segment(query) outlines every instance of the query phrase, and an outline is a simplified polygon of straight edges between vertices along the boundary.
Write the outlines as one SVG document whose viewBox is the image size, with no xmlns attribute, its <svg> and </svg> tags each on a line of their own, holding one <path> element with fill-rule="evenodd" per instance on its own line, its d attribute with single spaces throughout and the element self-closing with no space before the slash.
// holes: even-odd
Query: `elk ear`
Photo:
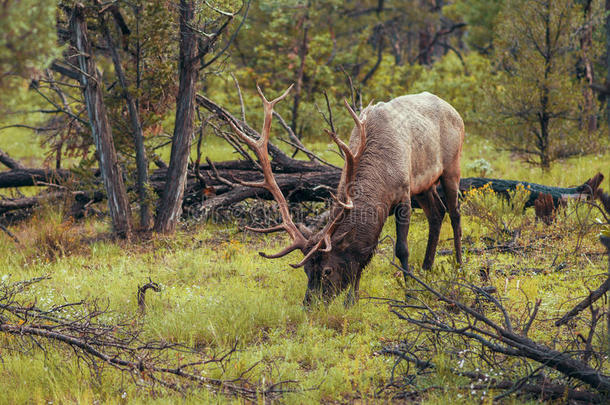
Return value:
<svg viewBox="0 0 610 405">
<path fill-rule="evenodd" d="M 313 230 L 302 223 L 297 223 L 296 225 L 298 229 L 303 235 L 306 239 L 310 239 L 314 232 L 313 231 Z"/>
<path fill-rule="evenodd" d="M 333 249 L 337 249 L 339 251 L 344 251 L 347 247 L 351 245 L 355 242 L 356 238 L 356 232 L 353 228 L 347 231 L 332 238 Z"/>
</svg>

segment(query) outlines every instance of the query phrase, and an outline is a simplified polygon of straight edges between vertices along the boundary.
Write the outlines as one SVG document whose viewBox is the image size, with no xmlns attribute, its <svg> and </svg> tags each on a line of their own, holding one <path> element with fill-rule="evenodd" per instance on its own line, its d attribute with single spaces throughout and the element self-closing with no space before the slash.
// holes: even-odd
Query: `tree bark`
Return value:
<svg viewBox="0 0 610 405">
<path fill-rule="evenodd" d="M 74 7 L 70 23 L 72 38 L 72 43 L 78 52 L 76 56 L 77 65 L 80 69 L 79 80 L 83 88 L 83 93 L 88 113 L 93 138 L 96 148 L 101 174 L 108 198 L 108 205 L 114 233 L 120 237 L 129 237 L 131 232 L 131 212 L 121 171 L 117 157 L 102 95 L 102 89 L 103 85 L 101 75 L 97 69 L 94 61 L 90 42 L 88 36 L 84 13 L 84 6 L 78 2 Z"/>
<path fill-rule="evenodd" d="M 610 0 L 606 0 L 605 4 L 606 20 L 606 87 L 608 90 L 608 85 L 610 85 Z M 606 94 L 606 110 L 607 120 L 609 131 L 610 129 L 610 95 Z M 609 135 L 610 138 L 610 132 Z"/>
<path fill-rule="evenodd" d="M 585 2 L 583 9 L 584 15 L 584 27 L 581 39 L 581 44 L 582 58 L 585 69 L 585 77 L 587 84 L 583 90 L 584 100 L 584 107 L 585 123 L 588 133 L 594 132 L 597 128 L 597 117 L 595 109 L 595 100 L 592 86 L 594 83 L 594 74 L 593 65 L 589 56 L 590 50 L 593 44 L 593 23 L 591 13 L 592 15 L 592 0 L 589 0 Z"/>
<path fill-rule="evenodd" d="M 309 46 L 309 11 L 310 3 L 308 2 L 306 6 L 307 8 L 305 14 L 302 19 L 303 36 L 299 51 L 300 65 L 297 73 L 295 90 L 292 111 L 292 117 L 291 130 L 300 138 L 297 126 L 298 122 L 298 114 L 302 91 L 306 60 Z"/>
<path fill-rule="evenodd" d="M 179 89 L 177 99 L 176 117 L 167 179 L 163 195 L 158 207 L 154 230 L 161 233 L 173 233 L 182 213 L 182 204 L 187 172 L 187 166 L 193 129 L 195 94 L 195 86 L 198 78 L 199 58 L 196 58 L 198 50 L 197 37 L 191 27 L 194 22 L 195 13 L 194 0 L 180 0 L 180 45 L 179 68 Z"/>
<path fill-rule="evenodd" d="M 127 80 L 121 64 L 121 59 L 110 33 L 105 16 L 100 14 L 100 21 L 103 33 L 108 47 L 110 51 L 117 76 L 127 104 L 133 133 L 135 148 L 137 172 L 137 187 L 140 210 L 140 226 L 144 231 L 150 227 L 151 219 L 150 199 L 147 194 L 148 176 L 148 164 L 144 145 L 142 128 L 138 110 L 134 98 L 128 88 Z"/>
<path fill-rule="evenodd" d="M 6 166 L 10 169 L 23 169 L 24 167 L 21 163 L 17 161 L 12 158 L 6 153 L 4 151 L 0 150 L 0 163 L 4 164 Z"/>
</svg>

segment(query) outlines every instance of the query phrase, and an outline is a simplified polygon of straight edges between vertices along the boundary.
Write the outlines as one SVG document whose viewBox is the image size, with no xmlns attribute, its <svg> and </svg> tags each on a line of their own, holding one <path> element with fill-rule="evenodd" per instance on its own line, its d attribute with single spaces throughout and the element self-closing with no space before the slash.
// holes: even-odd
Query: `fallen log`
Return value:
<svg viewBox="0 0 610 405">
<path fill-rule="evenodd" d="M 0 200 L 0 214 L 11 211 L 18 210 L 29 209 L 39 205 L 46 201 L 57 199 L 62 197 L 66 194 L 63 192 L 56 192 L 30 197 L 26 197 L 15 199 L 6 199 Z"/>
<path fill-rule="evenodd" d="M 540 196 L 548 196 L 552 198 L 554 209 L 564 201 L 571 198 L 589 198 L 595 194 L 599 185 L 603 179 L 603 175 L 599 173 L 581 186 L 569 188 L 548 186 L 523 181 L 485 178 L 465 178 L 460 180 L 460 191 L 463 193 L 470 190 L 483 187 L 488 184 L 497 193 L 508 198 L 509 192 L 514 190 L 520 185 L 529 190 L 530 196 L 524 207 L 531 207 Z M 329 191 L 337 189 L 340 178 L 340 172 L 329 168 L 322 171 L 303 173 L 277 172 L 276 177 L 282 191 L 291 202 L 310 201 L 320 201 L 330 197 Z M 225 207 L 248 198 L 255 198 L 271 199 L 271 195 L 264 190 L 254 189 L 247 191 L 247 187 L 237 185 L 232 189 L 225 192 L 230 194 L 218 193 L 202 202 L 202 210 L 207 210 Z M 217 166 L 219 176 L 226 179 L 237 178 L 248 181 L 262 180 L 262 175 L 258 172 L 239 170 L 222 170 Z M 199 170 L 210 178 L 209 185 L 213 187 L 224 185 L 209 168 L 202 165 Z M 444 203 L 445 198 L 442 186 L 439 185 L 437 190 Z M 420 208 L 413 198 L 411 207 Z"/>
<path fill-rule="evenodd" d="M 283 173 L 275 176 L 277 182 L 288 201 L 294 202 L 311 201 L 323 201 L 331 198 L 331 194 L 336 188 L 340 179 L 341 173 L 337 171 L 327 171 L 323 172 L 316 172 L 302 173 L 298 175 L 294 175 Z M 220 208 L 225 208 L 248 198 L 257 198 L 269 200 L 273 199 L 272 195 L 265 189 L 237 185 L 224 193 L 209 198 L 201 202 L 198 210 L 203 213 Z M 244 176 L 237 176 L 240 180 L 253 181 L 261 180 L 262 176 L 257 174 L 252 180 L 248 177 Z"/>
<path fill-rule="evenodd" d="M 186 215 L 204 215 L 216 209 L 225 208 L 249 198 L 271 199 L 271 195 L 265 190 L 238 185 L 236 179 L 247 181 L 261 181 L 262 175 L 251 162 L 238 160 L 199 165 L 199 177 L 193 169 L 189 171 L 185 192 L 184 205 Z M 276 166 L 276 178 L 282 191 L 290 202 L 323 201 L 331 198 L 330 193 L 337 188 L 341 173 L 339 169 L 317 164 L 315 171 L 308 161 L 307 170 L 298 171 L 284 160 L 285 164 Z M 463 178 L 460 183 L 460 189 L 462 193 L 475 188 L 481 188 L 488 184 L 495 192 L 507 197 L 519 184 L 531 191 L 526 207 L 533 206 L 536 200 L 542 196 L 551 196 L 554 210 L 562 201 L 571 198 L 583 198 L 595 195 L 603 177 L 600 173 L 580 186 L 570 188 L 556 187 L 515 180 L 483 178 Z M 74 176 L 69 170 L 60 170 L 27 168 L 0 172 L 0 188 L 32 186 L 43 184 L 61 184 Z M 54 194 L 50 193 L 35 197 L 29 197 L 13 200 L 0 200 L 0 214 L 9 211 L 32 208 Z M 162 193 L 167 172 L 165 167 L 153 172 L 150 177 L 150 183 L 157 194 Z M 444 200 L 444 192 L 439 184 L 438 189 L 439 196 Z M 105 197 L 101 192 L 93 199 L 97 201 Z M 416 201 L 412 199 L 412 207 L 419 208 Z"/>
<path fill-rule="evenodd" d="M 23 169 L 24 167 L 21 163 L 17 161 L 12 158 L 5 152 L 1 150 L 0 151 L 0 163 L 4 164 L 6 166 L 10 169 Z"/>
<path fill-rule="evenodd" d="M 17 169 L 1 172 L 0 173 L 0 188 L 15 188 L 40 185 L 38 183 L 59 184 L 69 179 L 72 175 L 70 171 L 61 169 L 26 168 L 17 168 Z"/>
<path fill-rule="evenodd" d="M 106 197 L 104 193 L 97 191 L 88 192 L 82 191 L 71 192 L 63 191 L 56 191 L 58 192 L 42 193 L 35 196 L 12 199 L 4 199 L 0 200 L 0 215 L 12 211 L 21 210 L 25 210 L 33 208 L 54 200 L 66 199 L 67 197 L 71 197 L 75 200 L 70 209 L 69 215 L 78 218 L 82 216 L 82 212 L 85 207 L 93 203 L 103 201 Z"/>
<path fill-rule="evenodd" d="M 556 208 L 564 201 L 573 198 L 590 197 L 595 195 L 604 177 L 600 172 L 583 184 L 577 187 L 568 188 L 548 186 L 539 184 L 515 180 L 510 180 L 486 178 L 465 178 L 460 180 L 460 191 L 464 192 L 472 189 L 481 188 L 489 184 L 492 190 L 497 193 L 508 198 L 510 191 L 514 191 L 520 185 L 530 191 L 530 196 L 524 207 L 530 207 L 535 205 L 535 201 L 542 195 L 550 195 Z"/>
</svg>

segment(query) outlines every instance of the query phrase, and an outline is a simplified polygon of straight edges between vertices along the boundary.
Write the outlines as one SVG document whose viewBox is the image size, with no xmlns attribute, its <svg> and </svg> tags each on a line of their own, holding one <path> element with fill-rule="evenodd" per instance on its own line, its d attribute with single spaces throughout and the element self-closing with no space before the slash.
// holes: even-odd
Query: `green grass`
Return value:
<svg viewBox="0 0 610 405">
<path fill-rule="evenodd" d="M 318 306 L 306 312 L 301 305 L 306 285 L 305 273 L 287 266 L 298 258 L 296 253 L 277 260 L 265 260 L 256 253 L 260 250 L 275 251 L 287 241 L 282 235 L 261 236 L 244 234 L 233 226 L 202 224 L 183 228 L 174 236 L 129 243 L 111 241 L 105 236 L 109 229 L 107 221 L 89 219 L 79 223 L 62 222 L 61 213 L 48 206 L 32 219 L 10 228 L 23 242 L 22 247 L 0 232 L 0 279 L 15 281 L 45 275 L 52 277 L 31 289 L 30 296 L 40 307 L 83 299 L 97 299 L 108 304 L 116 317 L 134 315 L 137 311 L 136 290 L 150 278 L 162 285 L 161 293 L 147 293 L 148 309 L 144 319 L 146 337 L 184 343 L 222 352 L 238 341 L 238 350 L 222 378 L 233 378 L 257 362 L 248 377 L 255 383 L 295 380 L 299 392 L 287 394 L 280 402 L 291 404 L 323 402 L 385 402 L 388 398 L 375 395 L 389 380 L 394 359 L 377 354 L 384 344 L 417 337 L 378 300 L 362 299 L 352 308 L 344 308 L 341 296 L 327 307 Z M 525 224 L 519 242 L 534 249 L 522 256 L 492 251 L 465 255 L 465 267 L 458 272 L 452 266 L 452 255 L 438 255 L 435 267 L 427 274 L 416 268 L 423 262 L 428 227 L 422 212 L 415 211 L 410 232 L 411 261 L 425 281 L 450 280 L 460 276 L 479 284 L 479 270 L 489 268 L 490 280 L 513 313 L 522 314 L 526 300 L 542 299 L 540 319 L 556 316 L 567 309 L 569 300 L 582 296 L 601 279 L 593 277 L 605 271 L 605 260 L 596 239 L 596 227 L 585 236 L 577 250 L 579 222 L 570 206 L 550 228 L 534 221 L 532 212 L 527 211 L 530 221 Z M 193 391 L 185 398 L 173 392 L 138 390 L 124 374 L 106 368 L 99 380 L 66 349 L 55 343 L 44 353 L 37 349 L 22 353 L 6 350 L 16 345 L 15 337 L 0 336 L 0 404 L 33 403 L 102 403 L 119 404 L 162 403 L 241 402 L 202 389 Z M 610 155 L 580 157 L 557 163 L 548 173 L 519 163 L 506 154 L 494 151 L 486 141 L 472 137 L 464 146 L 464 177 L 476 175 L 465 167 L 478 158 L 486 158 L 494 168 L 491 177 L 510 178 L 564 186 L 581 184 L 598 171 L 610 174 Z M 361 296 L 401 299 L 404 295 L 402 276 L 389 264 L 394 246 L 385 239 L 362 277 Z M 430 404 L 480 402 L 481 393 L 462 388 L 467 382 L 443 371 L 419 379 L 420 387 L 433 387 L 422 400 Z M 490 236 L 490 224 L 473 217 L 463 217 L 465 246 L 469 248 L 484 247 L 484 238 Z M 204 149 L 214 161 L 236 158 L 219 139 L 208 138 Z M 549 343 L 556 331 L 542 324 L 532 330 L 531 337 Z M 445 219 L 438 250 L 452 250 L 451 227 Z M 28 157 L 28 149 L 19 141 L 2 146 L 16 158 Z M 325 151 L 325 157 L 340 163 L 330 143 L 319 141 L 312 148 Z M 393 220 L 387 221 L 383 235 L 394 235 Z M 441 364 L 452 361 L 438 353 L 434 359 Z M 5 132 L 0 134 L 0 143 L 9 139 Z M 216 369 L 211 375 L 220 376 Z"/>
<path fill-rule="evenodd" d="M 13 158 L 19 161 L 27 167 L 41 167 L 46 151 L 40 144 L 40 136 L 32 132 L 17 128 L 7 128 L 0 130 L 0 149 L 7 153 Z"/>
</svg>

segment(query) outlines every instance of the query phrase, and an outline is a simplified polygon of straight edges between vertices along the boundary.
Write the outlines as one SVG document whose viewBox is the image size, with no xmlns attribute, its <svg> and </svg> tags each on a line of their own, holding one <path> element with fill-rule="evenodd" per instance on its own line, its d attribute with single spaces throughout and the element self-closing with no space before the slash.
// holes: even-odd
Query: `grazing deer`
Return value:
<svg viewBox="0 0 610 405">
<path fill-rule="evenodd" d="M 286 231 L 294 242 L 277 254 L 270 255 L 260 252 L 261 256 L 268 258 L 279 258 L 297 249 L 302 251 L 304 257 L 298 264 L 290 265 L 296 268 L 304 266 L 308 281 L 304 304 L 309 304 L 313 296 L 320 293 L 326 301 L 346 288 L 351 287 L 347 300 L 356 300 L 362 271 L 372 257 L 386 218 L 394 212 L 396 225 L 396 238 L 395 253 L 405 271 L 409 271 L 407 239 L 411 210 L 411 198 L 415 199 L 425 212 L 429 223 L 429 234 L 423 269 L 429 269 L 433 264 L 441 226 L 446 208 L 449 212 L 453 231 L 457 263 L 461 264 L 461 229 L 458 199 L 460 172 L 460 158 L 464 135 L 464 124 L 456 110 L 446 102 L 430 93 L 402 96 L 385 103 L 381 102 L 368 107 L 358 116 L 344 99 L 345 104 L 356 124 L 352 131 L 349 147 L 334 133 L 328 132 L 345 156 L 345 163 L 328 224 L 316 234 L 293 223 L 286 200 L 274 178 L 267 149 L 274 105 L 287 96 L 292 86 L 281 96 L 269 102 L 257 85 L 264 107 L 264 121 L 259 140 L 251 138 L 229 120 L 232 128 L 257 155 L 264 175 L 264 181 L 258 183 L 244 182 L 240 184 L 268 189 L 278 203 L 283 222 L 275 227 L 265 229 L 247 228 L 252 231 L 264 233 Z M 436 186 L 440 180 L 445 194 L 447 207 L 442 202 L 436 191 Z"/>
</svg>

